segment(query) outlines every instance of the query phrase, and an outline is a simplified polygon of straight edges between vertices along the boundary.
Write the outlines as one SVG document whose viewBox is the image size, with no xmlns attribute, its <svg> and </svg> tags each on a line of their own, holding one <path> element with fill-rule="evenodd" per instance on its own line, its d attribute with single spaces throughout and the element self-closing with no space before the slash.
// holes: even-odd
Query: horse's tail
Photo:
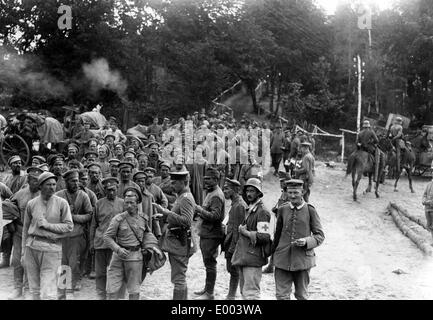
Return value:
<svg viewBox="0 0 433 320">
<path fill-rule="evenodd" d="M 352 154 L 348 157 L 348 161 L 346 169 L 346 176 L 350 175 L 354 169 L 355 161 L 356 163 L 354 154 Z"/>
</svg>

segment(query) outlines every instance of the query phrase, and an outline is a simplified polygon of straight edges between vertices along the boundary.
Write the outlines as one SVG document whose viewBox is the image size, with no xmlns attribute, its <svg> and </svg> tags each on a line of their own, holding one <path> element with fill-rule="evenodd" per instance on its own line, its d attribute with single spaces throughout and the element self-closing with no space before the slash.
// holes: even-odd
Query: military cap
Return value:
<svg viewBox="0 0 433 320">
<path fill-rule="evenodd" d="M 79 149 L 79 148 L 77 144 L 75 143 L 70 143 L 68 146 L 68 151 L 69 149 L 73 149 L 77 150 L 78 153 Z"/>
<path fill-rule="evenodd" d="M 29 176 L 37 177 L 45 171 L 40 168 L 35 166 L 31 166 L 33 167 L 29 167 L 26 171 Z"/>
<path fill-rule="evenodd" d="M 64 181 L 65 180 L 71 179 L 75 178 L 78 178 L 79 176 L 79 171 L 76 169 L 72 169 L 70 170 L 69 170 L 63 174 Z"/>
<path fill-rule="evenodd" d="M 310 148 L 311 147 L 311 143 L 304 141 L 306 142 L 303 142 L 302 141 L 301 146 L 308 147 Z"/>
<path fill-rule="evenodd" d="M 402 122 L 402 120 L 403 122 L 402 117 L 398 116 L 394 119 L 397 121 Z"/>
<path fill-rule="evenodd" d="M 110 150 L 108 145 L 104 144 L 103 144 L 98 147 L 98 151 L 102 149 L 105 149 L 105 152 L 108 154 Z"/>
<path fill-rule="evenodd" d="M 162 168 L 163 167 L 167 167 L 169 170 L 171 167 L 170 163 L 166 162 L 162 162 L 164 163 L 161 163 L 160 167 Z"/>
<path fill-rule="evenodd" d="M 108 162 L 111 166 L 112 165 L 116 164 L 117 166 L 119 165 L 121 161 L 120 160 L 116 158 L 111 158 L 113 159 L 108 160 Z"/>
<path fill-rule="evenodd" d="M 155 173 L 157 172 L 155 168 L 151 167 L 146 167 L 144 170 L 144 172 L 148 172 L 149 171 Z"/>
<path fill-rule="evenodd" d="M 301 188 L 302 190 L 304 183 L 304 181 L 299 179 L 292 179 L 288 181 L 287 180 L 286 184 L 288 188 Z"/>
<path fill-rule="evenodd" d="M 48 158 L 48 162 L 51 166 L 55 164 L 55 163 L 59 161 L 64 162 L 65 158 L 64 155 L 60 154 L 56 154 L 54 155 L 50 155 Z"/>
<path fill-rule="evenodd" d="M 135 159 L 136 155 L 137 154 L 133 151 L 129 151 L 129 150 L 125 152 L 124 153 L 124 157 L 127 157 L 128 153 L 129 155 L 133 155 Z"/>
<path fill-rule="evenodd" d="M 114 116 L 110 116 L 109 118 L 109 122 L 117 122 L 117 120 Z"/>
<path fill-rule="evenodd" d="M 57 183 L 58 178 L 57 176 L 50 172 L 43 172 L 38 178 L 38 185 L 40 186 L 45 182 L 50 179 L 55 179 Z"/>
<path fill-rule="evenodd" d="M 248 179 L 243 188 L 245 193 L 247 187 L 250 186 L 256 188 L 259 193 L 259 197 L 263 197 L 262 186 L 261 180 L 257 178 L 252 178 Z"/>
<path fill-rule="evenodd" d="M 131 171 L 134 167 L 134 165 L 132 163 L 123 161 L 119 163 L 119 168 L 120 170 L 125 167 L 130 167 L 131 169 Z"/>
<path fill-rule="evenodd" d="M 226 178 L 225 181 L 225 185 L 232 187 L 239 187 L 241 186 L 240 182 L 234 179 L 232 179 Z"/>
<path fill-rule="evenodd" d="M 91 167 L 95 167 L 94 166 L 99 168 L 100 170 L 101 168 L 101 167 L 99 163 L 93 162 L 91 163 L 90 163 L 86 165 L 86 169 L 90 170 Z"/>
<path fill-rule="evenodd" d="M 166 117 L 162 120 L 166 121 L 170 121 L 170 119 Z"/>
<path fill-rule="evenodd" d="M 38 165 L 38 169 L 39 168 L 44 171 L 49 171 L 48 165 L 47 163 L 43 163 L 43 164 Z"/>
<path fill-rule="evenodd" d="M 183 171 L 178 171 L 170 172 L 170 179 L 173 180 L 187 180 L 188 178 L 189 172 L 185 170 Z"/>
<path fill-rule="evenodd" d="M 96 155 L 94 156 L 98 157 L 98 153 L 94 151 L 88 151 L 84 154 L 85 158 L 88 158 L 88 156 L 92 155 Z"/>
<path fill-rule="evenodd" d="M 148 155 L 146 153 L 142 152 L 140 153 L 138 153 L 137 158 L 138 159 L 139 159 L 144 156 L 144 157 L 148 158 Z"/>
<path fill-rule="evenodd" d="M 141 203 L 142 201 L 142 197 L 141 190 L 137 189 L 136 187 L 130 186 L 126 188 L 123 193 L 124 198 L 132 193 L 136 194 L 136 195 L 138 199 L 138 203 Z"/>
<path fill-rule="evenodd" d="M 368 120 L 364 120 L 363 123 L 363 128 L 367 128 L 371 127 L 370 122 Z"/>
<path fill-rule="evenodd" d="M 46 163 L 46 159 L 42 156 L 36 155 L 32 157 L 32 161 L 35 159 L 39 160 L 41 163 Z"/>
<path fill-rule="evenodd" d="M 133 180 L 136 181 L 136 180 L 144 177 L 145 178 L 147 178 L 147 176 L 146 172 L 142 171 L 137 171 L 133 176 Z"/>
<path fill-rule="evenodd" d="M 124 143 L 119 142 L 114 144 L 114 148 L 118 147 L 116 146 L 121 146 L 124 151 L 126 147 Z"/>
<path fill-rule="evenodd" d="M 105 135 L 104 140 L 106 140 L 108 136 L 109 138 L 110 136 L 113 137 L 114 140 L 116 138 L 114 134 L 109 133 Z"/>
<path fill-rule="evenodd" d="M 10 165 L 15 162 L 20 161 L 21 161 L 21 160 L 20 156 L 16 155 L 11 156 L 8 160 L 8 165 Z"/>
<path fill-rule="evenodd" d="M 159 149 L 160 145 L 157 141 L 152 141 L 150 142 L 146 145 L 146 148 L 149 148 L 153 145 L 157 145 Z"/>
<path fill-rule="evenodd" d="M 207 168 L 205 172 L 205 173 L 204 177 L 209 177 L 213 178 L 218 179 L 220 178 L 220 174 L 218 170 L 214 168 Z"/>
<path fill-rule="evenodd" d="M 117 186 L 119 184 L 119 180 L 115 177 L 105 177 L 101 182 L 106 189 L 110 189 Z"/>
</svg>

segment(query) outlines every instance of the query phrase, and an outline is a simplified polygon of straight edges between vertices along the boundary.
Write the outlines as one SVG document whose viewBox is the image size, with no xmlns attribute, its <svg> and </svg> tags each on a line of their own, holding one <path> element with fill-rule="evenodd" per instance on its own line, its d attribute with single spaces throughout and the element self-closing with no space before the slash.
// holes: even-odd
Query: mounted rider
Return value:
<svg viewBox="0 0 433 320">
<path fill-rule="evenodd" d="M 363 123 L 363 128 L 360 132 L 357 137 L 356 143 L 360 150 L 366 151 L 374 156 L 375 154 L 376 147 L 379 141 L 375 133 L 371 128 L 370 122 L 366 119 Z"/>
<path fill-rule="evenodd" d="M 397 171 L 400 172 L 401 152 L 402 149 L 405 150 L 405 143 L 403 139 L 404 139 L 402 122 L 403 122 L 402 118 L 398 115 L 395 119 L 395 123 L 390 127 L 388 136 L 396 150 L 397 166 Z"/>
</svg>

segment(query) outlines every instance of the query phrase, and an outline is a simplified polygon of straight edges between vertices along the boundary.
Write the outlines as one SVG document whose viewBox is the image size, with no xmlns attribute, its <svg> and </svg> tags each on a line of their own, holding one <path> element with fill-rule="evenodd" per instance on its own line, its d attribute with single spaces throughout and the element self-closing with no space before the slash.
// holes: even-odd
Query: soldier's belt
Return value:
<svg viewBox="0 0 433 320">
<path fill-rule="evenodd" d="M 121 247 L 129 251 L 138 251 L 142 248 L 141 247 L 140 245 L 134 246 L 126 246 L 118 245 Z"/>
</svg>

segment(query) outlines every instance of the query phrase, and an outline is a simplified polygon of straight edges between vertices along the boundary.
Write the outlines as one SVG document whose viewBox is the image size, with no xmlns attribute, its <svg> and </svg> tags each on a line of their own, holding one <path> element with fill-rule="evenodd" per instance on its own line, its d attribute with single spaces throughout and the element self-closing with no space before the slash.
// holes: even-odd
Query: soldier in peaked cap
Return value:
<svg viewBox="0 0 433 320">
<path fill-rule="evenodd" d="M 104 186 L 105 196 L 97 201 L 95 209 L 95 213 L 92 220 L 90 231 L 90 246 L 95 252 L 95 268 L 96 292 L 100 300 L 106 300 L 106 295 L 107 269 L 112 257 L 112 249 L 104 243 L 103 237 L 113 217 L 122 212 L 123 212 L 123 200 L 117 196 L 117 192 L 119 181 L 116 177 L 108 177 L 102 180 L 102 185 Z"/>
<path fill-rule="evenodd" d="M 243 187 L 243 197 L 248 205 L 245 219 L 239 227 L 239 237 L 234 254 L 231 261 L 232 264 L 239 267 L 240 279 L 241 286 L 240 290 L 243 298 L 247 300 L 256 300 L 260 299 L 260 282 L 262 271 L 262 266 L 267 263 L 267 256 L 262 254 L 266 252 L 266 248 L 270 243 L 270 214 L 262 200 L 263 194 L 261 181 L 256 178 L 250 178 Z M 254 247 L 239 245 L 250 241 L 256 244 Z M 241 258 L 245 255 L 245 250 L 251 253 L 244 259 Z"/>
<path fill-rule="evenodd" d="M 132 163 L 128 162 L 120 162 L 119 167 L 120 183 L 118 188 L 117 195 L 122 198 L 123 198 L 124 191 L 125 191 L 127 187 L 134 187 L 140 190 L 139 186 L 135 183 L 132 181 L 134 165 Z"/>
<path fill-rule="evenodd" d="M 37 155 L 32 157 L 32 166 L 37 166 L 39 165 L 47 162 L 45 158 L 41 156 Z"/>
<path fill-rule="evenodd" d="M 163 254 L 159 248 L 156 239 L 151 232 L 145 215 L 138 210 L 139 203 L 142 201 L 141 190 L 130 186 L 125 189 L 124 194 L 124 211 L 118 214 L 112 219 L 108 228 L 104 235 L 104 241 L 113 251 L 112 258 L 107 273 L 107 291 L 109 299 L 117 299 L 119 291 L 124 281 L 126 283 L 130 300 L 139 300 L 140 286 L 143 280 L 142 276 L 143 262 L 143 257 L 145 253 L 158 255 L 163 258 Z"/>
<path fill-rule="evenodd" d="M 101 166 L 97 163 L 91 163 L 86 166 L 87 170 L 88 168 L 89 178 L 89 182 L 87 186 L 90 190 L 94 192 L 97 197 L 97 199 L 102 199 L 105 195 L 105 193 L 104 188 L 101 182 L 102 178 Z"/>
<path fill-rule="evenodd" d="M 63 174 L 63 177 L 66 183 L 66 189 L 57 192 L 56 195 L 64 199 L 68 202 L 71 212 L 74 224 L 73 230 L 68 235 L 68 236 L 62 239 L 62 264 L 70 266 L 72 273 L 72 286 L 73 290 L 77 291 L 81 289 L 81 285 L 80 258 L 82 257 L 87 245 L 87 239 L 86 234 L 87 224 L 92 220 L 93 208 L 91 204 L 90 199 L 84 191 L 79 189 L 79 170 L 70 170 Z M 66 293 L 64 290 L 61 294 L 60 298 L 66 298 Z"/>
<path fill-rule="evenodd" d="M 12 294 L 8 299 L 13 300 L 22 298 L 24 279 L 24 269 L 21 263 L 22 247 L 22 241 L 23 223 L 25 211 L 28 202 L 35 197 L 39 196 L 40 192 L 39 191 L 38 178 L 43 171 L 37 167 L 29 167 L 27 170 L 27 186 L 21 189 L 10 198 L 11 202 L 17 206 L 20 214 L 18 218 L 14 220 L 15 230 L 13 234 L 12 266 L 14 270 L 13 274 L 14 280 L 14 290 Z"/>
<path fill-rule="evenodd" d="M 155 204 L 157 211 L 162 214 L 167 221 L 168 225 L 161 245 L 161 249 L 168 253 L 169 260 L 171 268 L 171 281 L 174 285 L 173 296 L 173 300 L 188 300 L 188 291 L 186 279 L 186 275 L 189 259 L 196 252 L 196 246 L 194 246 L 194 240 L 191 233 L 191 228 L 194 212 L 195 202 L 193 197 L 189 190 L 188 183 L 188 171 L 182 172 L 171 172 L 170 175 L 174 189 L 177 195 L 177 198 L 171 210 L 166 209 L 159 205 Z"/>
<path fill-rule="evenodd" d="M 153 167 L 146 167 L 144 171 L 146 174 L 146 184 L 145 186 L 148 191 L 153 195 L 154 199 L 155 202 L 165 208 L 168 208 L 168 201 L 165 195 L 161 189 L 160 187 L 153 183 L 153 181 L 156 171 Z"/>
<path fill-rule="evenodd" d="M 293 179 L 287 182 L 287 191 L 289 195 L 290 202 L 279 207 L 275 236 L 272 249 L 274 259 L 275 269 L 276 299 L 281 300 L 289 300 L 292 289 L 292 282 L 295 286 L 295 297 L 299 300 L 308 298 L 309 273 L 311 268 L 315 266 L 315 254 L 313 249 L 321 244 L 324 240 L 324 235 L 319 216 L 313 206 L 305 202 L 302 195 L 304 192 L 304 180 Z"/>
<path fill-rule="evenodd" d="M 226 234 L 222 248 L 225 252 L 226 264 L 227 270 L 230 274 L 229 291 L 226 298 L 228 300 L 235 300 L 237 288 L 239 283 L 239 272 L 238 268 L 232 265 L 231 261 L 239 236 L 239 226 L 244 222 L 247 205 L 240 195 L 241 185 L 239 181 L 226 178 L 223 190 L 225 199 L 231 200 L 231 208 L 228 214 L 228 219 L 226 227 Z"/>
<path fill-rule="evenodd" d="M 115 158 L 108 160 L 110 172 L 110 174 L 111 177 L 115 177 L 118 178 L 119 172 L 119 165 L 121 161 L 119 159 Z"/>
<path fill-rule="evenodd" d="M 65 235 L 73 230 L 74 222 L 73 224 L 70 208 L 67 201 L 55 195 L 55 187 L 57 176 L 50 172 L 44 172 L 38 178 L 38 183 L 40 190 L 40 195 L 29 201 L 25 209 L 22 240 L 23 256 L 26 272 L 28 278 L 30 291 L 33 296 L 33 300 L 48 299 L 57 299 L 57 271 L 61 265 L 62 239 Z"/>
<path fill-rule="evenodd" d="M 397 168 L 397 172 L 401 171 L 400 167 L 401 159 L 401 150 L 405 150 L 405 144 L 403 139 L 404 137 L 403 132 L 403 128 L 402 124 L 403 122 L 401 117 L 397 116 L 395 119 L 394 124 L 390 127 L 389 132 L 389 140 L 390 138 L 392 144 L 396 149 Z"/>
<path fill-rule="evenodd" d="M 171 209 L 176 199 L 176 195 L 174 191 L 174 189 L 171 183 L 170 172 L 171 166 L 168 162 L 165 162 L 161 164 L 160 174 L 162 175 L 159 177 L 154 178 L 154 184 L 161 188 L 168 201 L 168 208 Z"/>
<path fill-rule="evenodd" d="M 203 260 L 206 270 L 206 278 L 204 290 L 193 292 L 199 296 L 195 299 L 204 300 L 214 300 L 214 290 L 217 273 L 216 267 L 217 263 L 216 258 L 218 254 L 218 248 L 224 236 L 222 222 L 224 218 L 225 210 L 225 200 L 224 195 L 218 184 L 220 177 L 219 171 L 211 167 L 206 170 L 204 178 L 204 187 L 207 193 L 202 206 L 196 205 L 195 213 L 199 218 L 199 230 L 198 234 L 200 238 L 200 246 Z"/>
<path fill-rule="evenodd" d="M 161 159 L 159 151 L 160 144 L 158 142 L 154 141 L 149 143 L 145 148 L 149 148 L 148 162 L 148 166 L 153 167 L 156 171 L 158 175 L 160 171 L 160 167 L 163 162 Z"/>
</svg>

